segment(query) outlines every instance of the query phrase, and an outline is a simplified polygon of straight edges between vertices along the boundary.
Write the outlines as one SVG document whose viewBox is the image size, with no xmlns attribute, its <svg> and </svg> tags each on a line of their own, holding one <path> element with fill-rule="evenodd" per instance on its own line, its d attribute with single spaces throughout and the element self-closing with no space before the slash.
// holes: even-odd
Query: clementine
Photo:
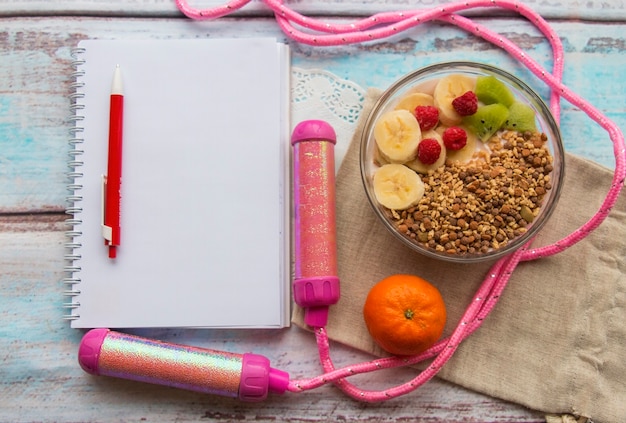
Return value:
<svg viewBox="0 0 626 423">
<path fill-rule="evenodd" d="M 442 335 L 446 320 L 446 308 L 442 297 L 438 289 L 430 283 L 417 276 L 405 274 L 396 274 L 382 280 L 372 287 L 367 296 L 363 310 L 364 319 L 369 333 L 379 346 L 388 352 L 395 355 L 413 355 L 424 351 L 433 345 Z"/>
</svg>

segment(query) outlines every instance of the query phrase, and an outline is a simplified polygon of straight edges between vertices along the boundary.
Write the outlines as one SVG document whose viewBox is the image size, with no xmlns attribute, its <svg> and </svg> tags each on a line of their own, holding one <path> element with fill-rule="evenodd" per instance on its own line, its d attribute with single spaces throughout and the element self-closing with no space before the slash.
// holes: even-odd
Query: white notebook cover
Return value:
<svg viewBox="0 0 626 423">
<path fill-rule="evenodd" d="M 82 209 L 73 230 L 74 260 L 69 267 L 72 299 L 70 321 L 73 328 L 186 327 L 281 327 L 289 325 L 289 121 L 289 56 L 287 46 L 272 39 L 189 40 L 90 40 L 79 42 L 76 103 L 85 107 L 76 111 L 79 143 L 74 148 L 83 151 L 76 159 L 84 163 L 73 170 L 83 175 L 72 182 L 83 187 L 76 190 L 72 207 Z M 101 232 L 102 194 L 102 175 L 106 174 L 110 91 L 115 66 L 120 65 L 124 90 L 124 127 L 121 202 L 121 243 L 115 259 L 109 259 Z"/>
</svg>

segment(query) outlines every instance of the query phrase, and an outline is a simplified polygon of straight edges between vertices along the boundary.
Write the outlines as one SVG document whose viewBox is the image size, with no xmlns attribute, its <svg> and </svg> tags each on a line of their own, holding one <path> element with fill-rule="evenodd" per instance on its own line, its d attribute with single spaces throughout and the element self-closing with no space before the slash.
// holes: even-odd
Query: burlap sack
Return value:
<svg viewBox="0 0 626 423">
<path fill-rule="evenodd" d="M 623 423 L 626 419 L 626 241 L 626 200 L 623 194 L 612 213 L 597 230 L 580 243 L 555 256 L 519 265 L 497 305 L 478 331 L 464 341 L 453 357 L 438 374 L 441 378 L 474 390 L 549 413 L 567 413 L 592 418 L 595 423 Z M 395 273 L 416 274 L 430 281 L 440 289 L 448 307 L 446 334 L 451 333 L 492 263 L 459 265 L 429 259 L 411 251 L 392 236 L 376 218 L 366 198 L 360 176 L 358 156 L 360 136 L 365 119 L 380 91 L 370 89 L 356 132 L 337 176 L 337 222 L 339 275 L 341 282 L 341 299 L 331 310 L 327 329 L 331 339 L 376 355 L 385 355 L 372 341 L 363 322 L 362 307 L 368 291 L 380 279 Z M 560 239 L 577 228 L 595 213 L 610 187 L 612 174 L 609 170 L 583 159 L 568 155 L 566 159 L 566 176 L 563 193 L 557 209 L 533 245 L 541 246 Z M 296 307 L 293 322 L 303 327 L 303 311 Z"/>
</svg>

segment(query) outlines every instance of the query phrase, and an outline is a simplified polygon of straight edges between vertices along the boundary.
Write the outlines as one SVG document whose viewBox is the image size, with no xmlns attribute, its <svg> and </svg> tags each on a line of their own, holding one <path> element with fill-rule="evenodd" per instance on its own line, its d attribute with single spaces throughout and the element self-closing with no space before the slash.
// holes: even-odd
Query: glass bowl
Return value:
<svg viewBox="0 0 626 423">
<path fill-rule="evenodd" d="M 432 65 L 407 74 L 389 87 L 375 104 L 366 121 L 360 145 L 360 169 L 367 197 L 381 223 L 401 242 L 412 249 L 427 256 L 452 262 L 477 262 L 496 258 L 513 252 L 537 234 L 554 210 L 561 192 L 564 170 L 564 151 L 558 126 L 548 107 L 534 91 L 518 78 L 493 66 L 472 62 L 449 62 Z M 451 101 L 469 90 L 477 94 L 477 111 L 473 114 L 471 94 L 468 101 Z M 459 131 L 467 137 L 466 145 L 455 144 Z M 434 128 L 430 129 L 428 121 L 432 121 L 433 106 L 437 111 Z M 420 106 L 421 125 L 415 113 L 416 106 Z M 407 112 L 417 121 L 418 131 L 408 117 Z M 483 108 L 492 103 L 499 103 L 500 107 Z M 448 131 L 444 133 L 448 127 L 462 128 Z"/>
</svg>

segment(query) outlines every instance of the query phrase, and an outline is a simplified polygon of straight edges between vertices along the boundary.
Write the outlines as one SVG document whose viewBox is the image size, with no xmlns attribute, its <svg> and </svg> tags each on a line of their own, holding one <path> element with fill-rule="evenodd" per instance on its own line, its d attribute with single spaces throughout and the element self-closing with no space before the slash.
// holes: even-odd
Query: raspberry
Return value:
<svg viewBox="0 0 626 423">
<path fill-rule="evenodd" d="M 418 150 L 417 155 L 419 160 L 423 163 L 428 165 L 434 163 L 438 160 L 441 153 L 441 146 L 435 139 L 431 138 L 427 138 L 418 143 Z"/>
<path fill-rule="evenodd" d="M 435 127 L 439 120 L 439 112 L 437 108 L 433 106 L 417 106 L 414 113 L 416 117 L 422 131 L 427 131 Z"/>
<path fill-rule="evenodd" d="M 445 147 L 450 150 L 460 150 L 466 145 L 467 141 L 467 134 L 465 130 L 459 127 L 452 126 L 448 128 L 443 132 L 442 137 Z"/>
<path fill-rule="evenodd" d="M 476 95 L 473 91 L 469 91 L 456 98 L 452 101 L 452 105 L 457 113 L 462 116 L 467 116 L 472 115 L 477 112 L 478 104 L 478 100 Z"/>
</svg>

